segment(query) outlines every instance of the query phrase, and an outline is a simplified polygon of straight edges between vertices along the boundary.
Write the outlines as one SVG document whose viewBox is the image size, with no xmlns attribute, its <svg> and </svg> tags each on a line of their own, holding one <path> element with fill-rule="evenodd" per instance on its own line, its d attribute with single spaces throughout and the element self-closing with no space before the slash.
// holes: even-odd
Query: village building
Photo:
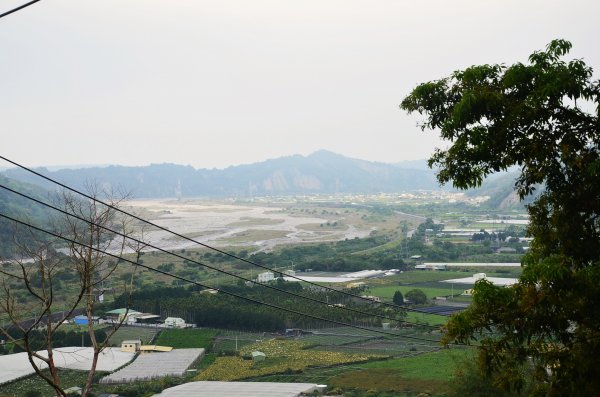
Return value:
<svg viewBox="0 0 600 397">
<path fill-rule="evenodd" d="M 262 283 L 268 282 L 274 280 L 275 278 L 274 273 L 272 272 L 265 272 L 258 274 L 257 281 L 257 282 Z"/>
<path fill-rule="evenodd" d="M 184 319 L 176 317 L 167 317 L 164 322 L 165 327 L 176 328 L 186 328 L 188 325 L 185 321 Z"/>
<path fill-rule="evenodd" d="M 126 340 L 122 341 L 121 346 L 121 350 L 122 352 L 126 352 L 135 353 L 139 351 L 141 346 L 141 340 L 137 339 L 139 340 Z"/>
</svg>

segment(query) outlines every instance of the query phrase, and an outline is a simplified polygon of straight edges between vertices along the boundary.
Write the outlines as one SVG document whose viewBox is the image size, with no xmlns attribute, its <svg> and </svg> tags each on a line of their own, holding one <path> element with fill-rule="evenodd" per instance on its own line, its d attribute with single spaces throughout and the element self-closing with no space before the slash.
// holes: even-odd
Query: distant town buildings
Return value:
<svg viewBox="0 0 600 397">
<path fill-rule="evenodd" d="M 130 325 L 141 325 L 170 328 L 184 328 L 193 327 L 193 324 L 187 324 L 184 319 L 177 317 L 167 317 L 163 322 L 160 315 L 149 313 L 143 313 L 133 310 L 129 310 L 125 308 L 119 308 L 121 309 L 116 309 L 106 312 L 106 320 L 103 322 L 114 323 L 123 322 L 123 324 Z"/>
<path fill-rule="evenodd" d="M 360 297 L 366 299 L 370 300 L 375 303 L 380 303 L 381 301 L 381 299 L 377 296 L 367 295 L 363 295 Z"/>
</svg>

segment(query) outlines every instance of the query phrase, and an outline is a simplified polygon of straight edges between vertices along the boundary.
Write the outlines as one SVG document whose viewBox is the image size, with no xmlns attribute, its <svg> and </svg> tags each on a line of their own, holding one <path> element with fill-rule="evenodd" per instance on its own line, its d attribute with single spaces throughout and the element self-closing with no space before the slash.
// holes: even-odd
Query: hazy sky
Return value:
<svg viewBox="0 0 600 397">
<path fill-rule="evenodd" d="M 422 133 L 416 126 L 416 118 L 398 109 L 398 104 L 418 83 L 443 77 L 454 70 L 475 64 L 524 61 L 533 50 L 542 49 L 552 38 L 564 38 L 573 42 L 572 56 L 584 59 L 600 75 L 600 1 L 456 0 L 405 1 L 299 0 L 214 0 L 45 0 L 0 20 L 0 154 L 29 165 L 100 164 L 141 165 L 170 162 L 204 168 L 221 167 L 326 149 L 355 158 L 388 162 L 426 158 L 439 143 L 434 133 Z M 0 13 L 27 0 L 0 0 Z"/>
</svg>

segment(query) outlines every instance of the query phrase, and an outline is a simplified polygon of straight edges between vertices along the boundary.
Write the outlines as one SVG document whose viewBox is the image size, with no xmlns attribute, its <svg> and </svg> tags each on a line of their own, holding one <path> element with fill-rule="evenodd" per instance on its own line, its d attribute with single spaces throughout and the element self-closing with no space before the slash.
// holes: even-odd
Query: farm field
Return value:
<svg viewBox="0 0 600 397">
<path fill-rule="evenodd" d="M 475 352 L 475 348 L 468 348 L 464 348 L 444 349 L 429 353 L 407 358 L 393 359 L 382 361 L 371 362 L 357 365 L 358 368 L 365 369 L 377 368 L 392 369 L 398 370 L 403 377 L 418 379 L 441 380 L 450 380 L 454 375 L 455 370 L 463 361 L 472 359 Z"/>
<path fill-rule="evenodd" d="M 216 354 L 238 352 L 242 347 L 262 341 L 273 337 L 272 335 L 259 332 L 247 332 L 231 330 L 224 330 L 220 329 L 214 338 L 212 349 Z"/>
<path fill-rule="evenodd" d="M 309 350 L 305 342 L 272 339 L 272 340 L 257 343 L 245 346 L 240 351 L 240 356 L 226 357 L 218 357 L 213 364 L 197 376 L 195 380 L 209 380 L 232 381 L 273 374 L 297 371 L 301 371 L 312 366 L 329 366 L 360 362 L 387 357 L 382 355 L 350 354 L 338 352 Z M 244 358 L 256 350 L 265 353 L 267 358 L 261 362 L 254 362 L 253 360 Z"/>
<path fill-rule="evenodd" d="M 475 273 L 481 273 L 482 269 L 473 269 L 470 271 L 424 271 L 418 270 L 406 271 L 397 275 L 376 279 L 366 280 L 370 294 L 382 298 L 387 301 L 391 301 L 396 290 L 399 291 L 404 295 L 409 291 L 413 289 L 420 289 L 426 294 L 427 298 L 431 299 L 437 296 L 451 296 L 453 293 L 456 298 L 465 290 L 472 288 L 471 284 L 448 283 L 440 282 L 444 280 L 462 278 L 471 276 Z M 518 277 L 521 272 L 520 268 L 509 269 L 491 269 L 484 271 L 488 277 Z"/>
<path fill-rule="evenodd" d="M 399 395 L 398 392 L 408 396 L 415 395 L 438 396 L 446 396 L 445 392 L 448 390 L 450 382 L 438 380 L 406 378 L 395 369 L 381 368 L 373 368 L 354 371 L 347 371 L 333 377 L 328 380 L 328 385 L 335 388 L 358 390 L 363 391 L 357 395 L 365 395 L 364 393 L 369 391 L 384 392 L 389 392 L 393 396 Z"/>
<path fill-rule="evenodd" d="M 423 354 L 408 358 L 369 362 L 355 365 L 349 370 L 332 377 L 326 381 L 331 385 L 337 387 L 396 392 L 402 392 L 427 393 L 435 395 L 443 395 L 448 389 L 457 368 L 466 360 L 472 358 L 473 350 L 459 349 L 451 350 L 445 349 L 439 351 Z"/>
<path fill-rule="evenodd" d="M 193 365 L 208 379 L 227 379 L 296 381 L 325 383 L 353 389 L 359 381 L 376 390 L 402 392 L 409 390 L 435 394 L 445 391 L 462 352 L 453 349 L 451 356 L 434 341 L 442 336 L 437 328 L 430 333 L 423 327 L 392 329 L 394 333 L 402 333 L 433 340 L 432 343 L 387 338 L 377 334 L 355 329 L 332 328 L 328 335 L 325 329 L 311 330 L 310 327 L 330 327 L 318 322 L 297 322 L 292 317 L 265 332 L 244 332 L 209 329 L 161 329 L 141 327 L 122 327 L 110 341 L 115 346 L 127 339 L 141 339 L 143 343 L 171 346 L 176 349 L 204 348 L 212 353 Z M 240 206 L 200 208 L 179 208 L 177 214 L 161 212 L 156 219 L 178 226 L 206 215 L 230 219 L 225 228 L 191 229 L 184 233 L 201 241 L 218 242 L 227 251 L 279 270 L 294 269 L 303 275 L 344 274 L 364 269 L 412 268 L 416 261 L 400 259 L 410 257 L 401 245 L 405 240 L 398 227 L 402 217 L 389 218 L 386 213 L 374 214 L 364 209 L 343 209 L 326 206 L 307 209 L 300 206 L 285 208 L 250 205 L 243 211 Z M 156 251 L 145 252 L 142 258 L 144 264 L 216 287 L 231 285 L 249 293 L 240 281 L 192 262 L 196 261 L 252 279 L 265 269 L 258 269 L 195 245 L 180 245 L 183 241 L 170 236 L 171 249 L 188 259 L 178 258 Z M 413 289 L 421 289 L 429 299 L 459 293 L 470 286 L 441 283 L 442 280 L 465 277 L 480 272 L 496 277 L 509 277 L 520 274 L 521 268 L 470 268 L 466 265 L 446 271 L 405 270 L 392 276 L 362 280 L 368 288 L 363 293 L 377 296 L 390 303 L 396 290 L 404 294 Z M 275 349 L 264 363 L 257 364 L 241 357 L 253 349 L 261 349 L 287 327 L 297 327 L 309 331 L 320 331 L 296 339 L 286 338 L 276 342 L 282 345 L 299 342 L 301 347 L 287 348 L 291 355 L 285 355 Z M 152 286 L 186 286 L 164 275 L 157 275 L 145 270 L 137 270 L 135 284 L 140 290 Z M 449 317 L 407 311 L 406 321 L 436 326 L 445 324 Z M 352 318 L 347 324 L 374 326 L 381 323 L 370 319 Z M 130 278 L 118 271 L 111 281 L 114 290 Z M 420 249 L 426 250 L 435 246 L 435 236 L 428 235 Z M 344 241 L 345 236 L 364 235 L 373 238 Z M 334 241 L 343 240 L 332 244 L 305 244 L 293 248 L 298 243 Z M 359 307 L 365 311 L 386 308 L 370 304 Z M 457 297 L 453 301 L 470 303 L 471 297 Z M 192 297 L 203 296 L 205 291 L 193 290 Z M 462 244 L 474 244 L 467 239 L 454 239 Z M 306 272 L 307 266 L 313 267 L 316 271 Z M 65 330 L 76 328 L 65 324 Z M 170 310 L 178 306 L 170 302 Z M 411 227 L 418 223 L 413 217 Z M 381 361 L 385 356 L 395 358 Z M 216 323 L 202 323 L 207 327 Z M 310 312 L 308 304 L 303 310 Z"/>
<path fill-rule="evenodd" d="M 415 355 L 426 353 L 440 349 L 440 346 L 436 344 L 417 343 L 413 341 L 384 339 L 382 340 L 373 339 L 373 340 L 356 343 L 340 345 L 318 346 L 312 349 L 325 352 L 341 352 L 351 354 L 365 354 L 380 355 L 394 357 L 411 357 Z"/>
<path fill-rule="evenodd" d="M 429 314 L 414 312 L 407 312 L 405 320 L 422 324 L 431 325 L 440 325 L 438 326 L 444 325 L 448 321 L 448 317 L 444 316 Z"/>
<path fill-rule="evenodd" d="M 345 327 L 333 327 L 335 328 L 305 329 L 313 333 L 289 340 L 298 341 L 306 344 L 313 349 L 325 351 L 333 351 L 363 354 L 379 354 L 400 356 L 417 352 L 431 351 L 418 344 L 407 343 L 402 337 L 403 335 L 414 336 L 421 336 L 425 331 L 416 329 L 395 330 L 391 331 L 399 336 L 387 338 L 376 332 Z M 273 338 L 272 334 L 221 331 L 215 338 L 212 348 L 215 353 L 230 353 L 237 352 L 252 344 Z M 431 324 L 435 324 L 435 320 L 441 319 L 445 321 L 446 317 L 427 315 L 423 315 L 421 323 L 430 320 Z M 381 328 L 373 328 L 378 331 Z M 436 344 L 433 348 L 439 348 Z"/>
<path fill-rule="evenodd" d="M 466 360 L 471 359 L 474 350 L 462 349 L 444 349 L 405 358 L 373 361 L 364 363 L 344 365 L 330 367 L 308 368 L 300 373 L 290 373 L 269 375 L 250 379 L 247 381 L 300 382 L 328 384 L 334 388 L 349 389 L 370 390 L 381 392 L 402 393 L 409 395 L 417 395 L 423 392 L 428 392 L 434 396 L 445 395 L 458 367 Z"/>
<path fill-rule="evenodd" d="M 236 352 L 242 347 L 256 343 L 257 339 L 246 339 L 231 337 L 217 337 L 214 341 L 213 347 L 213 351 L 218 354 Z"/>
<path fill-rule="evenodd" d="M 123 326 L 118 329 L 110 340 L 110 344 L 113 346 L 120 346 L 123 340 L 140 339 L 143 344 L 150 344 L 154 339 L 156 335 L 160 330 L 159 328 L 147 327 L 141 327 Z"/>
<path fill-rule="evenodd" d="M 313 330 L 314 334 L 303 336 L 298 340 L 313 345 L 312 349 L 325 351 L 337 351 L 349 353 L 381 354 L 398 357 L 410 356 L 434 350 L 441 348 L 438 343 L 439 336 L 436 331 L 430 334 L 431 329 L 407 328 L 388 331 L 398 336 L 383 335 L 372 331 L 380 331 L 380 328 L 375 328 L 371 331 L 365 330 L 358 330 L 347 327 L 339 327 L 329 329 Z M 426 342 L 416 339 L 428 339 L 434 342 Z"/>
<path fill-rule="evenodd" d="M 156 342 L 157 345 L 170 346 L 175 349 L 188 348 L 207 348 L 211 346 L 214 338 L 218 332 L 217 330 L 207 329 L 164 329 L 159 335 Z"/>
</svg>

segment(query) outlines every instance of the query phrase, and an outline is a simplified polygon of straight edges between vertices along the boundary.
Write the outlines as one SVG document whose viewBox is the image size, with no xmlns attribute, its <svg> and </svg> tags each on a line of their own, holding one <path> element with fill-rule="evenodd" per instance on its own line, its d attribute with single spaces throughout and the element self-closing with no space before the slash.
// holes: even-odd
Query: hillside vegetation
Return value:
<svg viewBox="0 0 600 397">
<path fill-rule="evenodd" d="M 43 223 L 47 221 L 47 212 L 38 204 L 0 187 L 0 213 L 29 222 L 34 222 Z M 17 232 L 23 235 L 21 241 L 27 242 L 33 237 L 19 229 L 16 229 L 12 222 L 0 217 L 0 259 L 13 257 L 14 253 L 13 236 Z M 47 201 L 49 193 L 41 187 L 27 183 L 8 178 L 0 174 L 0 185 L 5 186 L 33 197 Z"/>
</svg>

